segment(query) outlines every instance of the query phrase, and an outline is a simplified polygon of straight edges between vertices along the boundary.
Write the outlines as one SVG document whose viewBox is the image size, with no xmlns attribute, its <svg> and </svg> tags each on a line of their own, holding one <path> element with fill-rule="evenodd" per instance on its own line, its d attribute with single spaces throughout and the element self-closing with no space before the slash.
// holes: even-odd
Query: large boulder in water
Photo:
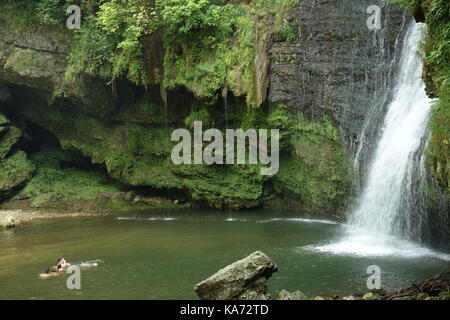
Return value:
<svg viewBox="0 0 450 320">
<path fill-rule="evenodd" d="M 256 251 L 245 258 L 225 267 L 207 279 L 196 285 L 194 289 L 197 295 L 203 300 L 266 300 L 270 298 L 267 292 L 267 288 L 266 281 L 272 274 L 278 270 L 277 265 L 272 262 L 267 255 L 259 251 Z"/>
</svg>

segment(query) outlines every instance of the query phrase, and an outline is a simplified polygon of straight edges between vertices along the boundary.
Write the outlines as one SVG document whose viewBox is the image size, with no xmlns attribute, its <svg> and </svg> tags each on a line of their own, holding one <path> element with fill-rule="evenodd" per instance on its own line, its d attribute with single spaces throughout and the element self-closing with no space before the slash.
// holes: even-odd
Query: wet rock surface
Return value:
<svg viewBox="0 0 450 320">
<path fill-rule="evenodd" d="M 356 153 L 360 139 L 369 140 L 376 134 L 377 126 L 383 114 L 380 110 L 389 93 L 387 86 L 394 72 L 396 54 L 401 48 L 401 37 L 405 24 L 411 19 L 406 17 L 405 11 L 397 6 L 389 5 L 383 0 L 346 1 L 306 0 L 300 2 L 297 10 L 288 18 L 292 27 L 299 35 L 298 40 L 289 42 L 275 42 L 270 50 L 271 63 L 270 74 L 269 99 L 272 102 L 285 104 L 292 110 L 306 114 L 315 119 L 322 118 L 324 114 L 332 117 L 341 131 L 341 135 L 347 148 Z M 367 26 L 367 8 L 372 4 L 381 7 L 381 30 L 369 30 Z M 372 117 L 371 124 L 360 138 L 360 133 L 368 116 Z M 371 114 L 373 108 L 378 110 Z"/>
</svg>

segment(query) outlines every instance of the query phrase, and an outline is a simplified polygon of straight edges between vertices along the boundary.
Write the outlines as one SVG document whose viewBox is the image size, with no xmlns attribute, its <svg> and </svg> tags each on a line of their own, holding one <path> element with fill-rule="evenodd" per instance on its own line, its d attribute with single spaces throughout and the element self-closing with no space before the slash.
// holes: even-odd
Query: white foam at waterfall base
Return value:
<svg viewBox="0 0 450 320">
<path fill-rule="evenodd" d="M 324 244 L 304 246 L 299 249 L 303 250 L 347 256 L 372 257 L 416 258 L 423 257 L 430 257 L 450 261 L 450 254 L 441 253 L 403 238 L 390 235 L 380 235 L 376 233 L 366 231 L 350 225 L 345 225 L 345 237 Z"/>
<path fill-rule="evenodd" d="M 332 224 L 338 224 L 338 222 L 329 220 L 316 219 L 298 218 L 274 218 L 270 219 L 257 221 L 259 223 L 278 222 L 294 222 L 309 223 L 313 223 Z"/>
<path fill-rule="evenodd" d="M 408 181 L 406 178 L 413 168 L 414 154 L 420 150 L 421 140 L 425 136 L 429 114 L 431 109 L 431 100 L 427 97 L 424 84 L 421 78 L 422 68 L 422 61 L 417 52 L 422 38 L 422 25 L 413 23 L 406 34 L 400 59 L 400 64 L 392 100 L 388 105 L 386 115 L 374 156 L 369 168 L 367 181 L 364 187 L 359 201 L 359 205 L 350 215 L 349 225 L 345 227 L 345 236 L 338 240 L 331 243 L 304 247 L 304 249 L 343 255 L 372 256 L 391 256 L 408 258 L 429 256 L 450 261 L 450 255 L 436 252 L 406 239 L 414 236 L 414 231 L 419 230 L 420 218 L 413 220 L 412 209 L 405 209 L 404 202 L 410 202 L 414 195 L 408 192 L 413 186 L 404 184 Z"/>
</svg>

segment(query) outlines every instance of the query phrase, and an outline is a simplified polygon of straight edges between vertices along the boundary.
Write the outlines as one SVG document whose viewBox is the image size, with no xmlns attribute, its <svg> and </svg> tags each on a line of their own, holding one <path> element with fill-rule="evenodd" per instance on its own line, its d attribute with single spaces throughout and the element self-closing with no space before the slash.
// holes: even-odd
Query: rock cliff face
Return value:
<svg viewBox="0 0 450 320">
<path fill-rule="evenodd" d="M 269 96 L 270 101 L 284 103 L 294 112 L 304 113 L 315 119 L 320 119 L 325 114 L 331 116 L 339 129 L 344 144 L 351 152 L 356 161 L 361 161 L 364 165 L 371 152 L 371 147 L 384 114 L 383 107 L 389 96 L 389 84 L 395 71 L 396 63 L 396 55 L 401 49 L 402 37 L 405 24 L 410 19 L 404 10 L 383 0 L 344 1 L 307 0 L 301 1 L 296 11 L 290 17 L 293 28 L 299 32 L 299 40 L 289 43 L 276 41 L 270 50 L 272 60 Z M 367 26 L 367 20 L 374 13 L 366 13 L 370 5 L 377 5 L 381 10 L 381 29 L 370 30 Z"/>
<path fill-rule="evenodd" d="M 27 127 L 37 126 L 56 139 L 60 149 L 88 159 L 104 168 L 109 176 L 128 190 L 147 193 L 162 192 L 167 196 L 186 202 L 218 208 L 247 208 L 259 206 L 278 206 L 299 208 L 307 211 L 332 213 L 341 212 L 345 208 L 352 178 L 351 158 L 366 154 L 374 135 L 383 104 L 389 93 L 386 86 L 395 67 L 395 53 L 399 49 L 396 39 L 400 36 L 405 19 L 404 11 L 380 1 L 345 1 L 305 0 L 294 6 L 287 18 L 294 37 L 287 39 L 274 33 L 257 47 L 256 63 L 262 66 L 256 74 L 260 84 L 269 80 L 268 97 L 260 108 L 248 109 L 243 98 L 234 98 L 231 94 L 199 112 L 196 106 L 203 103 L 185 89 L 161 90 L 159 86 L 145 88 L 136 86 L 123 79 L 108 83 L 97 75 L 85 74 L 71 81 L 66 80 L 67 57 L 73 40 L 71 31 L 59 28 L 38 27 L 30 29 L 21 25 L 10 16 L 0 16 L 0 94 L 6 98 L 0 104 L 0 111 L 24 126 L 27 137 L 34 134 Z M 280 128 L 282 133 L 279 173 L 273 177 L 260 176 L 258 166 L 175 166 L 170 160 L 170 133 L 176 128 L 188 126 L 192 120 L 201 120 L 209 126 L 219 128 Z M 377 3 L 382 9 L 382 30 L 368 31 L 366 8 Z M 44 157 L 41 147 L 26 151 L 32 157 Z M 147 56 L 161 56 L 161 45 L 157 45 L 158 52 L 147 52 Z M 264 100 L 264 95 L 256 94 L 257 99 Z M 268 63 L 269 74 L 263 73 Z"/>
</svg>

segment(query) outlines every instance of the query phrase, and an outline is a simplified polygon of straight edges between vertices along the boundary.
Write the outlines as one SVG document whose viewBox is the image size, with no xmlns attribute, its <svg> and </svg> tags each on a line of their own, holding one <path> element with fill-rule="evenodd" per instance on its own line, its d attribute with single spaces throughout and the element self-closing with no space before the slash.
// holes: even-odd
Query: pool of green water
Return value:
<svg viewBox="0 0 450 320">
<path fill-rule="evenodd" d="M 349 294 L 366 291 L 367 266 L 378 265 L 381 270 L 381 286 L 389 290 L 408 285 L 407 280 L 418 281 L 444 269 L 450 263 L 438 255 L 406 256 L 395 254 L 382 256 L 376 255 L 338 254 L 313 248 L 335 243 L 342 235 L 344 225 L 328 218 L 303 216 L 297 212 L 258 211 L 231 213 L 192 210 L 176 211 L 159 210 L 145 213 L 130 213 L 114 214 L 103 217 L 65 218 L 49 220 L 37 220 L 15 229 L 0 231 L 0 299 L 197 299 L 193 289 L 194 285 L 229 264 L 257 250 L 264 251 L 280 268 L 268 281 L 270 291 L 273 296 L 281 289 L 300 290 L 309 295 Z M 66 286 L 67 274 L 47 279 L 39 279 L 38 275 L 45 267 L 55 265 L 57 256 L 64 256 L 68 262 L 77 263 L 94 260 L 101 260 L 97 266 L 81 272 L 81 290 L 69 290 Z"/>
</svg>

